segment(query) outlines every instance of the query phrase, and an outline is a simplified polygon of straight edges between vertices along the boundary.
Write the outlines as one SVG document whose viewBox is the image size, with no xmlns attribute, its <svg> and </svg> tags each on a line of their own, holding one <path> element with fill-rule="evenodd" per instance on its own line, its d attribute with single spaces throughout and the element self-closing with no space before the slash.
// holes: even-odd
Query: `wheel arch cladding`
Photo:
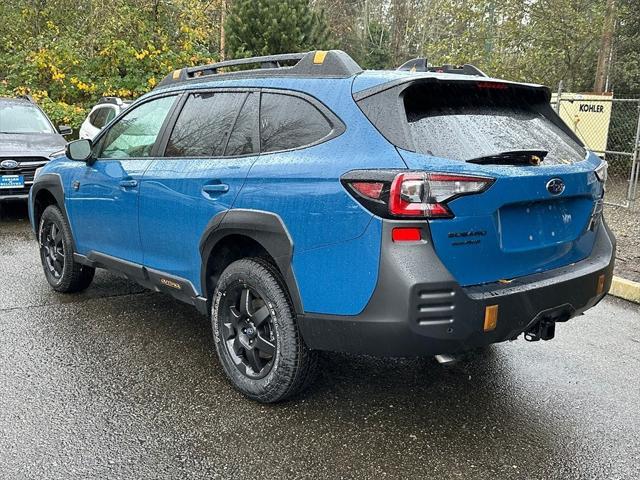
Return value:
<svg viewBox="0 0 640 480">
<path fill-rule="evenodd" d="M 41 216 L 45 209 L 50 205 L 57 205 L 60 209 L 65 220 L 69 223 L 69 219 L 67 213 L 64 201 L 64 191 L 61 179 L 58 174 L 42 174 L 32 186 L 31 197 L 33 203 L 30 206 L 29 212 L 31 216 L 32 228 L 37 236 Z"/>
<path fill-rule="evenodd" d="M 203 294 L 208 298 L 215 287 L 218 278 L 226 266 L 238 259 L 255 256 L 268 258 L 277 268 L 285 283 L 294 308 L 297 314 L 303 314 L 303 306 L 292 267 L 293 249 L 293 241 L 281 218 L 273 213 L 255 210 L 234 209 L 218 214 L 212 218 L 202 236 L 199 247 L 202 261 L 201 270 L 201 286 Z"/>
</svg>

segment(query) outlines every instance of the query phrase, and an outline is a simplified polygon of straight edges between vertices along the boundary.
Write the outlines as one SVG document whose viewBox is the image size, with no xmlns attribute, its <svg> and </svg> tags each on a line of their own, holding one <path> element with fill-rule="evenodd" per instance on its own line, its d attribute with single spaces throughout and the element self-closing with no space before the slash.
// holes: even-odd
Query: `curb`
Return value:
<svg viewBox="0 0 640 480">
<path fill-rule="evenodd" d="M 640 283 L 625 279 L 620 277 L 614 276 L 612 282 L 609 294 L 635 303 L 640 303 Z"/>
</svg>

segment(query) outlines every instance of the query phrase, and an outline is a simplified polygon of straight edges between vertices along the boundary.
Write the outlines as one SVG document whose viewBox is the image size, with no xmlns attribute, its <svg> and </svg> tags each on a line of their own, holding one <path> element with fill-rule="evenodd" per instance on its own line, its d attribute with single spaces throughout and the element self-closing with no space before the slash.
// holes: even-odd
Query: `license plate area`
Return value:
<svg viewBox="0 0 640 480">
<path fill-rule="evenodd" d="M 23 188 L 25 184 L 24 183 L 24 175 L 0 175 L 0 189 L 8 189 Z"/>
<path fill-rule="evenodd" d="M 593 200 L 585 197 L 579 197 L 546 201 L 521 203 L 503 206 L 499 211 L 501 247 L 505 251 L 525 251 L 573 241 L 577 239 L 586 228 L 593 208 Z"/>
</svg>

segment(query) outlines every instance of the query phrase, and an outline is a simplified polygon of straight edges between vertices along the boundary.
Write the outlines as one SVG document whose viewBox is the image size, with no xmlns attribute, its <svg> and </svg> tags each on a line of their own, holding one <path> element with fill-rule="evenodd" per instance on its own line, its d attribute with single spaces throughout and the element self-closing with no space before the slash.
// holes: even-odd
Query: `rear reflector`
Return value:
<svg viewBox="0 0 640 480">
<path fill-rule="evenodd" d="M 606 275 L 602 274 L 598 276 L 597 289 L 596 294 L 599 295 L 603 293 L 604 292 L 605 284 L 605 276 Z"/>
<path fill-rule="evenodd" d="M 499 305 L 491 305 L 486 307 L 485 312 L 484 324 L 483 328 L 484 332 L 488 332 L 493 330 L 497 327 L 498 311 Z"/>
<path fill-rule="evenodd" d="M 421 232 L 419 228 L 406 228 L 393 228 L 392 233 L 392 240 L 395 242 L 413 242 L 421 240 Z"/>
</svg>

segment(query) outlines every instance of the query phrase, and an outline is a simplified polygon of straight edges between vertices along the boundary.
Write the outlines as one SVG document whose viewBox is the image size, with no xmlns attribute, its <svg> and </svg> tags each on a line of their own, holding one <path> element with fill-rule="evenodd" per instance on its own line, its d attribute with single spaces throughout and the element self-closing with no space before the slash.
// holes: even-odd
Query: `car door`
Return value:
<svg viewBox="0 0 640 480">
<path fill-rule="evenodd" d="M 167 116 L 176 101 L 177 95 L 170 95 L 150 99 L 138 105 L 121 118 L 99 137 L 94 146 L 95 162 L 89 163 L 72 174 L 68 196 L 71 223 L 77 251 L 82 254 L 97 253 L 136 263 L 142 263 L 142 257 L 138 221 L 138 203 L 139 183 L 156 149 L 156 141 Z"/>
<path fill-rule="evenodd" d="M 145 174 L 141 186 L 140 209 L 140 226 L 145 265 L 152 275 L 154 270 L 188 280 L 194 286 L 199 285 L 200 263 L 199 242 L 211 219 L 219 213 L 231 208 L 259 151 L 258 117 L 259 103 L 259 91 L 217 91 L 213 92 L 195 92 L 188 95 L 171 131 L 167 131 L 163 157 L 154 160 Z"/>
</svg>

